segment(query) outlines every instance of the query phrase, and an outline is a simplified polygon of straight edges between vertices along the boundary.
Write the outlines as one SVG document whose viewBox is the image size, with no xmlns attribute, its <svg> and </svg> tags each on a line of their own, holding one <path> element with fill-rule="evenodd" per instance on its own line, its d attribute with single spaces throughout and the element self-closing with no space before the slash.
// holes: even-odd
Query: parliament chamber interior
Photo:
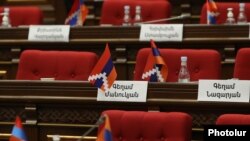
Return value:
<svg viewBox="0 0 250 141">
<path fill-rule="evenodd" d="M 28 141 L 102 141 L 143 140 L 188 141 L 204 141 L 205 125 L 250 125 L 250 111 L 249 94 L 250 88 L 246 87 L 247 98 L 244 102 L 230 101 L 200 101 L 200 80 L 210 80 L 214 88 L 228 90 L 240 87 L 241 82 L 249 83 L 250 77 L 250 35 L 249 31 L 250 11 L 250 3 L 246 0 L 152 0 L 0 0 L 0 141 L 5 141 L 21 137 L 13 134 L 21 131 Z M 145 102 L 130 101 L 125 95 L 125 101 L 97 100 L 101 91 L 106 93 L 106 88 L 115 87 L 128 94 L 133 87 L 140 92 L 140 88 L 136 88 L 138 82 L 147 81 Z M 170 26 L 181 25 L 180 40 L 156 40 L 161 37 L 156 37 L 151 40 L 142 40 L 142 27 L 146 27 L 150 24 L 153 28 L 162 27 L 158 32 L 162 32 Z M 69 35 L 66 40 L 47 39 L 33 41 L 29 36 L 40 37 L 32 29 L 43 32 L 49 31 L 52 37 L 57 30 L 50 31 L 51 27 L 60 30 L 60 37 Z M 181 81 L 180 74 L 185 60 L 188 71 L 188 79 Z M 107 130 L 109 134 L 104 140 L 102 133 Z M 228 80 L 237 83 L 232 86 L 227 83 Z M 120 83 L 126 87 L 118 88 Z M 130 97 L 136 97 L 137 91 Z M 119 84 L 112 84 L 116 79 Z M 63 31 L 69 29 L 68 34 Z"/>
</svg>

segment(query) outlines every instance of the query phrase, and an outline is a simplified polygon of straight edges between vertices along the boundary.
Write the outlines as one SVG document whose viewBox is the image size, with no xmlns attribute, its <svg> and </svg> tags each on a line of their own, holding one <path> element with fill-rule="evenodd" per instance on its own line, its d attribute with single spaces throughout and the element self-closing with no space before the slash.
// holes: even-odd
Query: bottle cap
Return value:
<svg viewBox="0 0 250 141">
<path fill-rule="evenodd" d="M 4 10 L 4 12 L 9 12 L 9 8 L 7 7 L 5 7 Z"/>
<path fill-rule="evenodd" d="M 3 14 L 8 16 L 9 14 L 10 9 L 7 7 L 5 7 L 4 10 Z"/>
<path fill-rule="evenodd" d="M 136 8 L 136 10 L 141 10 L 141 6 L 139 5 L 137 5 Z"/>
<path fill-rule="evenodd" d="M 239 6 L 240 8 L 244 8 L 245 7 L 245 3 L 240 3 Z"/>
<path fill-rule="evenodd" d="M 233 8 L 228 8 L 227 11 L 228 9 L 227 17 L 234 17 L 233 12 L 232 13 Z"/>
<path fill-rule="evenodd" d="M 136 8 L 135 12 L 136 10 L 136 13 L 140 13 L 141 11 L 141 6 L 137 5 Z"/>
<path fill-rule="evenodd" d="M 244 11 L 245 7 L 245 3 L 240 3 L 239 6 L 239 11 Z"/>
<path fill-rule="evenodd" d="M 181 56 L 181 61 L 187 61 L 187 56 Z"/>
<path fill-rule="evenodd" d="M 130 6 L 129 5 L 125 5 L 124 8 L 125 10 L 129 10 L 130 8 Z"/>
</svg>

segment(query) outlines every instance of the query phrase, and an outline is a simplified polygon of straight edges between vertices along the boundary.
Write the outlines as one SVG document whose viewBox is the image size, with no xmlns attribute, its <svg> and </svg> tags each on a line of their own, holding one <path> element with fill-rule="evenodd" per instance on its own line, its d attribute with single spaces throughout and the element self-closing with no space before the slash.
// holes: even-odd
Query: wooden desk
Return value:
<svg viewBox="0 0 250 141">
<path fill-rule="evenodd" d="M 66 50 L 89 51 L 93 51 L 100 55 L 103 51 L 106 43 L 110 44 L 111 51 L 113 59 L 115 62 L 117 70 L 119 71 L 118 75 L 118 79 L 123 80 L 129 80 L 133 79 L 133 75 L 135 60 L 137 52 L 140 48 L 148 47 L 150 46 L 149 42 L 145 42 L 139 41 L 139 37 L 140 27 L 96 27 L 79 27 L 71 28 L 70 39 L 69 43 L 43 42 L 31 42 L 27 40 L 28 36 L 28 28 L 0 28 L 0 70 L 7 70 L 7 79 L 15 79 L 20 53 L 24 50 L 30 49 L 49 50 Z M 225 59 L 234 59 L 237 50 L 242 47 L 246 47 L 250 45 L 249 34 L 249 26 L 243 25 L 215 25 L 211 26 L 207 25 L 184 25 L 183 42 L 158 42 L 156 43 L 159 48 L 177 48 L 181 49 L 185 48 L 200 49 L 215 49 L 219 51 L 222 56 L 223 74 L 222 78 L 226 79 L 228 78 L 232 78 L 233 68 L 233 62 L 229 62 Z"/>
<path fill-rule="evenodd" d="M 0 133 L 5 133 L 0 138 L 7 138 L 6 134 L 10 133 L 16 115 L 20 115 L 24 121 L 25 130 L 30 140 L 35 141 L 46 141 L 52 135 L 58 134 L 67 137 L 75 138 L 80 136 L 88 129 L 93 126 L 103 110 L 113 109 L 128 110 L 151 111 L 160 111 L 162 112 L 177 111 L 185 112 L 189 114 L 193 117 L 193 140 L 202 140 L 202 126 L 205 124 L 213 124 L 219 115 L 225 113 L 249 113 L 250 103 L 229 103 L 207 102 L 200 102 L 196 101 L 197 97 L 198 85 L 195 83 L 186 84 L 170 83 L 150 83 L 148 89 L 147 103 L 135 103 L 113 102 L 97 102 L 96 97 L 97 89 L 91 86 L 89 83 L 80 81 L 58 81 L 52 82 L 30 81 L 14 81 L 4 80 L 0 82 Z M 92 140 L 96 134 L 96 130 L 90 134 Z"/>
</svg>

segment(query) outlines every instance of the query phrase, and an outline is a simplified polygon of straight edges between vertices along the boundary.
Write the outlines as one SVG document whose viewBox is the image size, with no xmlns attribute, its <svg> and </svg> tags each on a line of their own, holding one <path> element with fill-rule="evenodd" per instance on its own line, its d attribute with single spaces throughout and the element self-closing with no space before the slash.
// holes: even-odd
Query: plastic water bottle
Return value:
<svg viewBox="0 0 250 141">
<path fill-rule="evenodd" d="M 131 26 L 131 22 L 130 11 L 130 6 L 129 5 L 125 5 L 124 8 L 124 15 L 123 22 L 123 26 Z"/>
<path fill-rule="evenodd" d="M 139 26 L 140 24 L 141 21 L 142 23 L 141 10 L 141 6 L 137 5 L 135 11 L 136 9 L 135 14 L 136 14 L 134 20 L 134 24 L 135 26 Z"/>
<path fill-rule="evenodd" d="M 178 82 L 183 83 L 185 83 L 190 82 L 190 76 L 187 65 L 187 57 L 186 56 L 182 56 L 181 59 L 181 65 L 178 78 Z"/>
<path fill-rule="evenodd" d="M 245 3 L 240 3 L 239 6 L 239 14 L 237 20 L 237 24 L 247 24 L 247 18 L 245 12 Z"/>
<path fill-rule="evenodd" d="M 9 8 L 4 8 L 4 13 L 3 11 L 2 15 L 3 13 L 2 22 L 1 26 L 4 27 L 11 27 L 9 16 Z"/>
<path fill-rule="evenodd" d="M 235 20 L 233 12 L 233 8 L 229 8 L 226 10 L 228 10 L 226 22 L 225 24 L 231 25 L 229 24 L 235 24 L 236 23 Z"/>
</svg>

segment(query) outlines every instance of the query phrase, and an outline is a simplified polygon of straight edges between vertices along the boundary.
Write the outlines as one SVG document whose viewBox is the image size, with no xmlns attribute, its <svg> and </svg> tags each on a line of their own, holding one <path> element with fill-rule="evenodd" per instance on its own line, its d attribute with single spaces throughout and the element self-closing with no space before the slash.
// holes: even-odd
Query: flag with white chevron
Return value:
<svg viewBox="0 0 250 141">
<path fill-rule="evenodd" d="M 167 78 L 168 73 L 168 69 L 166 64 L 161 56 L 159 51 L 153 40 L 151 40 L 151 47 L 152 51 L 149 54 L 148 59 L 147 57 L 147 62 L 145 66 L 144 71 L 142 75 L 142 79 L 145 80 L 152 82 L 165 82 Z"/>
<path fill-rule="evenodd" d="M 108 44 L 106 44 L 106 48 L 105 48 L 104 52 L 95 66 L 90 75 L 88 79 L 88 81 L 94 85 L 95 86 L 99 88 L 103 91 L 105 92 L 111 87 L 113 83 L 116 79 L 117 75 L 115 67 L 114 67 L 110 52 Z"/>
</svg>

